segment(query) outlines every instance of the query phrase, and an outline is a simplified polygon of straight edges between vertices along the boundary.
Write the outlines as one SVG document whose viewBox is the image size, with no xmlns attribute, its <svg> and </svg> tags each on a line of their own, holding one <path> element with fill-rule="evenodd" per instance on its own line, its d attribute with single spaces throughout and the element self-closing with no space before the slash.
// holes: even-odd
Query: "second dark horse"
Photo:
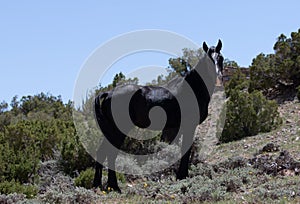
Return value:
<svg viewBox="0 0 300 204">
<path fill-rule="evenodd" d="M 164 109 L 167 119 L 162 130 L 162 140 L 170 143 L 175 139 L 176 135 L 182 135 L 182 145 L 181 147 L 182 155 L 179 168 L 176 174 L 177 179 L 185 179 L 188 175 L 188 167 L 194 132 L 197 125 L 202 123 L 207 118 L 209 102 L 212 94 L 217 77 L 222 78 L 223 64 L 223 58 L 220 52 L 222 44 L 219 39 L 217 46 L 208 47 L 204 41 L 203 45 L 204 55 L 199 61 L 197 65 L 182 77 L 177 77 L 164 86 L 160 87 L 150 86 L 128 85 L 121 86 L 111 91 L 101 93 L 95 97 L 95 111 L 96 119 L 105 138 L 100 145 L 97 152 L 97 159 L 93 186 L 102 188 L 102 175 L 103 163 L 107 158 L 108 164 L 108 182 L 106 188 L 110 188 L 116 191 L 121 192 L 117 182 L 115 167 L 115 163 L 118 152 L 126 137 L 125 133 L 130 131 L 134 126 L 141 128 L 149 128 L 156 129 L 160 125 L 149 116 L 149 113 L 153 107 L 159 107 Z M 128 104 L 124 106 L 125 101 L 130 101 L 128 111 Z M 119 123 L 113 119 L 119 117 Z M 160 120 L 158 115 L 155 119 Z"/>
</svg>

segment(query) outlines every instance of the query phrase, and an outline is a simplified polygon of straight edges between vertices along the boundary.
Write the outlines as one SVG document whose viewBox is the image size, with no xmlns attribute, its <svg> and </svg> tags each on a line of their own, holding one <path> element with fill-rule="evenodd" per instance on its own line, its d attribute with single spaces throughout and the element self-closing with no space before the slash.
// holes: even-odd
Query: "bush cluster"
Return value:
<svg viewBox="0 0 300 204">
<path fill-rule="evenodd" d="M 75 171 L 80 171 L 92 166 L 92 160 L 86 152 L 78 139 L 71 115 L 72 111 L 72 103 L 64 104 L 60 98 L 47 94 L 42 93 L 37 95 L 23 97 L 19 100 L 15 96 L 11 103 L 11 109 L 8 111 L 8 104 L 3 101 L 0 105 L 0 174 L 0 193 L 11 193 L 15 192 L 30 195 L 36 195 L 34 188 L 39 181 L 38 176 L 39 165 L 42 160 L 42 162 L 53 159 L 61 159 L 62 169 L 67 173 L 73 175 Z"/>
<path fill-rule="evenodd" d="M 254 58 L 250 67 L 250 78 L 251 76 L 250 90 L 259 90 L 263 91 L 266 96 L 271 97 L 283 97 L 283 101 L 292 99 L 296 96 L 297 92 L 296 88 L 300 85 L 300 56 L 299 58 L 300 52 L 299 46 L 300 34 L 300 29 L 295 32 L 291 32 L 290 37 L 288 37 L 282 34 L 278 37 L 277 41 L 274 45 L 274 54 L 270 54 L 266 55 L 262 53 L 258 55 Z"/>
<path fill-rule="evenodd" d="M 94 172 L 93 168 L 89 168 L 84 171 L 82 171 L 78 177 L 76 177 L 75 181 L 75 185 L 78 186 L 83 187 L 87 189 L 91 189 L 93 184 Z"/>
<path fill-rule="evenodd" d="M 229 82 L 225 87 L 226 93 L 228 100 L 226 104 L 226 119 L 224 128 L 222 133 L 219 139 L 222 142 L 228 142 L 241 139 L 247 136 L 252 136 L 257 134 L 260 132 L 266 132 L 270 131 L 278 126 L 281 122 L 278 110 L 278 106 L 276 102 L 269 100 L 263 95 L 261 91 L 255 90 L 251 92 L 248 91 L 248 82 L 245 76 L 239 71 L 237 71 Z"/>
<path fill-rule="evenodd" d="M 36 174 L 38 167 L 40 155 L 40 148 L 38 147 L 39 143 L 38 139 L 34 135 L 30 125 L 26 122 L 21 121 L 16 124 L 14 124 L 7 126 L 4 133 L 0 134 L 0 139 L 1 143 L 0 148 L 1 155 L 0 162 L 0 171 L 1 175 L 0 180 L 1 182 L 14 180 L 21 183 L 27 183 L 33 180 Z"/>
<path fill-rule="evenodd" d="M 25 198 L 32 198 L 36 196 L 38 191 L 37 187 L 34 185 L 29 184 L 25 185 L 24 185 L 20 183 L 15 181 L 16 180 L 13 180 L 9 181 L 4 181 L 0 183 L 0 194 L 10 194 L 14 193 L 23 194 L 27 197 Z"/>
<path fill-rule="evenodd" d="M 78 135 L 76 133 L 74 127 L 68 131 L 64 131 L 64 136 L 61 140 L 61 145 L 60 152 L 61 156 L 59 160 L 59 162 L 64 172 L 72 176 L 75 176 L 80 172 L 84 170 L 89 167 L 93 166 L 94 162 L 93 159 L 87 152 L 83 146 Z"/>
</svg>

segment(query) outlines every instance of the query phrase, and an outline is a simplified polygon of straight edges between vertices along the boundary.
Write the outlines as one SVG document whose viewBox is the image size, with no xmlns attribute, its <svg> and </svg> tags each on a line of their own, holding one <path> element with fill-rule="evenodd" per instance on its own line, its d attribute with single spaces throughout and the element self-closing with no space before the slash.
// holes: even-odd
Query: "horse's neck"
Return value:
<svg viewBox="0 0 300 204">
<path fill-rule="evenodd" d="M 187 73 L 185 77 L 176 76 L 170 81 L 166 84 L 162 86 L 166 88 L 171 91 L 173 95 L 181 95 L 185 88 L 184 83 L 185 81 L 189 83 L 189 84 L 194 90 L 192 91 L 197 91 L 197 93 L 202 93 L 202 95 L 207 92 L 209 98 L 212 96 L 214 89 L 216 81 L 217 76 L 215 72 L 215 67 L 211 60 L 206 53 L 199 61 L 197 65 L 190 71 Z"/>
<path fill-rule="evenodd" d="M 207 54 L 204 54 L 204 56 L 200 58 L 199 62 L 197 64 L 192 71 L 194 70 L 194 71 L 198 73 L 198 74 L 202 79 L 208 91 L 210 97 L 211 97 L 214 91 L 214 89 L 216 81 L 217 76 L 215 70 L 215 66 Z"/>
<path fill-rule="evenodd" d="M 188 84 L 188 86 L 184 86 L 183 90 L 182 91 L 186 92 L 185 88 L 189 89 L 192 88 L 193 92 L 196 97 L 198 101 L 198 103 L 201 102 L 209 102 L 211 96 L 209 93 L 209 91 L 203 79 L 197 71 L 193 69 L 185 76 L 185 80 Z"/>
</svg>

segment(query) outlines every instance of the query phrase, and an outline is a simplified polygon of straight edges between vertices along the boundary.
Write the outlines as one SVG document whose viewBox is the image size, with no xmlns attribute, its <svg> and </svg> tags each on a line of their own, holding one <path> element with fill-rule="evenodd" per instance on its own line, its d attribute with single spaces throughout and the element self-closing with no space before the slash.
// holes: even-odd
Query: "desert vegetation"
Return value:
<svg viewBox="0 0 300 204">
<path fill-rule="evenodd" d="M 196 130 L 190 169 L 190 175 L 187 179 L 176 181 L 174 174 L 177 163 L 163 171 L 152 175 L 138 176 L 119 174 L 117 175 L 123 194 L 117 194 L 112 190 L 106 191 L 92 188 L 94 160 L 86 151 L 76 131 L 73 121 L 72 114 L 75 109 L 71 101 L 66 103 L 62 101 L 61 97 L 43 93 L 32 96 L 14 97 L 9 104 L 4 101 L 0 103 L 0 203 L 30 202 L 45 203 L 200 203 L 300 203 L 300 117 L 300 29 L 296 32 L 292 32 L 290 37 L 280 35 L 274 45 L 274 54 L 261 53 L 254 58 L 250 67 L 250 78 L 237 71 L 226 85 L 224 90 L 219 90 L 214 93 L 214 97 L 218 98 L 225 93 L 226 101 L 226 108 L 221 111 L 226 114 L 224 129 L 220 134 L 211 136 L 216 138 L 216 142 L 212 146 L 212 150 L 204 157 L 200 154 L 203 140 L 201 133 L 205 132 L 212 120 L 211 116 Z M 193 66 L 203 50 L 192 50 L 184 49 L 182 58 L 169 59 L 169 75 L 159 77 L 150 84 L 159 85 L 167 81 L 177 73 L 181 75 Z M 132 153 L 146 154 L 165 147 L 165 143 L 159 142 L 158 137 L 150 140 L 134 142 L 128 139 L 122 148 Z M 122 73 L 118 73 L 110 85 L 103 87 L 99 86 L 97 92 L 113 88 L 120 83 L 138 83 L 138 78 L 127 79 Z M 84 117 L 84 111 L 90 111 L 92 98 L 88 98 L 85 102 L 84 109 L 80 110 Z M 122 161 L 130 166 L 138 165 L 133 161 Z M 238 67 L 237 62 L 227 60 L 230 64 Z M 104 170 L 104 179 L 107 179 L 107 172 Z M 157 163 L 148 165 L 161 165 Z"/>
</svg>

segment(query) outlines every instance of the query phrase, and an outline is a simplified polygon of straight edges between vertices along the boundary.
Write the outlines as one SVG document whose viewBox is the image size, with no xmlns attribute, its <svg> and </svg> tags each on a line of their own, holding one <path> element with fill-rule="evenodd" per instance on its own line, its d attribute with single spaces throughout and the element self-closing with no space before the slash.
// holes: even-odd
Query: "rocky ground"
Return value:
<svg viewBox="0 0 300 204">
<path fill-rule="evenodd" d="M 89 190 L 79 187 L 75 187 L 73 179 L 65 175 L 58 169 L 56 161 L 49 161 L 42 163 L 40 171 L 39 194 L 35 199 L 27 200 L 24 195 L 13 194 L 9 195 L 0 195 L 0 203 L 197 203 L 201 202 L 208 203 L 300 203 L 300 103 L 296 100 L 282 104 L 279 109 L 283 120 L 282 126 L 272 132 L 261 134 L 238 141 L 224 144 L 218 144 L 215 136 L 221 123 L 217 121 L 214 115 L 222 109 L 213 109 L 215 103 L 219 103 L 219 99 L 212 103 L 210 119 L 205 122 L 202 128 L 197 129 L 196 134 L 204 137 L 196 137 L 196 143 L 204 143 L 203 150 L 195 153 L 193 163 L 190 169 L 190 177 L 180 181 L 176 181 L 174 174 L 162 176 L 158 178 L 144 177 L 135 178 L 125 183 L 119 182 L 122 194 L 111 192 L 107 193 L 99 190 Z M 224 96 L 219 94 L 215 98 L 220 99 Z M 207 127 L 211 127 L 208 131 Z"/>
</svg>

